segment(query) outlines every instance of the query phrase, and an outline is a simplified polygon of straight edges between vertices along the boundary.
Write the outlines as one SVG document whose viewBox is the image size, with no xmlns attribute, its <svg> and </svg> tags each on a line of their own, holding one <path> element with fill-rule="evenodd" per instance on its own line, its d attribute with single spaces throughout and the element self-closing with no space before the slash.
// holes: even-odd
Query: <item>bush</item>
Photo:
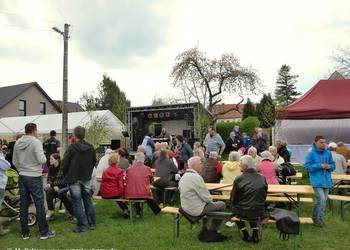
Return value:
<svg viewBox="0 0 350 250">
<path fill-rule="evenodd" d="M 238 122 L 220 122 L 222 123 L 217 123 L 216 126 L 217 132 L 220 134 L 224 141 L 228 138 L 231 131 L 233 130 L 234 126 L 238 125 L 238 127 L 240 123 Z"/>
<path fill-rule="evenodd" d="M 241 121 L 239 125 L 242 133 L 244 132 L 248 134 L 246 135 L 252 136 L 254 134 L 256 126 L 257 127 L 259 127 L 260 123 L 257 117 L 253 116 L 251 116 Z"/>
<path fill-rule="evenodd" d="M 256 127 L 259 127 L 260 123 L 257 117 L 253 116 L 250 116 L 240 122 L 225 122 L 217 123 L 216 126 L 217 132 L 220 134 L 224 141 L 228 138 L 231 131 L 233 131 L 234 126 L 238 125 L 240 128 L 241 133 L 247 133 L 247 135 L 252 136 L 254 133 Z"/>
</svg>

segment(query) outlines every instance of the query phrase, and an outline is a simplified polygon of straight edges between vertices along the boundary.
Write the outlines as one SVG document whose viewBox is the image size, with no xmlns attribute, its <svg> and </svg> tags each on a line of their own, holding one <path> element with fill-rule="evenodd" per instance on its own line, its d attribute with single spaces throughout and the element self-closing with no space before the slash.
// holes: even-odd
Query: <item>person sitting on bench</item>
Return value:
<svg viewBox="0 0 350 250">
<path fill-rule="evenodd" d="M 165 150 L 161 150 L 160 153 L 158 160 L 156 161 L 154 165 L 155 171 L 155 176 L 160 178 L 155 181 L 154 180 L 153 186 L 157 188 L 156 191 L 157 198 L 159 203 L 161 207 L 165 201 L 165 199 L 163 202 L 164 191 L 165 193 L 164 188 L 169 187 L 175 187 L 177 186 L 177 182 L 175 180 L 175 174 L 176 174 L 178 170 L 173 161 L 168 158 L 168 152 Z M 170 203 L 175 203 L 176 201 L 176 192 L 172 192 L 172 197 Z"/>
<path fill-rule="evenodd" d="M 100 192 L 103 199 L 113 199 L 122 198 L 124 194 L 124 176 L 123 171 L 119 168 L 118 164 L 120 159 L 120 155 L 116 153 L 111 153 L 108 160 L 109 164 L 109 167 L 103 171 L 102 178 L 101 188 Z M 117 203 L 122 210 L 124 218 L 129 218 L 128 210 L 127 206 L 124 202 L 118 201 Z"/>
<path fill-rule="evenodd" d="M 256 171 L 253 159 L 250 155 L 241 156 L 240 163 L 240 167 L 242 174 L 235 179 L 230 200 L 232 201 L 233 211 L 236 216 L 243 220 L 250 221 L 250 226 L 253 230 L 252 237 L 249 235 L 244 221 L 238 221 L 237 225 L 242 233 L 244 241 L 258 243 L 260 239 L 259 238 L 258 222 L 266 218 L 265 211 L 265 203 L 268 187 L 265 177 L 261 175 Z"/>
<path fill-rule="evenodd" d="M 158 214 L 161 210 L 157 203 L 153 199 L 152 193 L 149 185 L 153 182 L 153 176 L 150 168 L 145 165 L 144 166 L 145 156 L 142 152 L 135 153 L 135 160 L 133 165 L 127 169 L 126 174 L 126 178 L 125 197 L 126 199 L 135 200 L 146 200 L 148 206 L 150 207 L 154 214 Z M 138 219 L 141 215 L 141 208 L 139 203 L 136 203 L 136 216 Z"/>
<path fill-rule="evenodd" d="M 205 215 L 210 212 L 217 212 L 224 211 L 226 207 L 225 203 L 221 201 L 213 202 L 210 194 L 208 188 L 207 188 L 203 179 L 200 174 L 203 168 L 203 164 L 200 157 L 194 156 L 188 160 L 188 168 L 183 176 L 179 181 L 179 185 L 181 208 L 184 212 L 191 216 L 196 217 L 201 217 Z M 221 223 L 223 219 L 214 218 L 210 217 L 204 217 L 203 222 L 203 226 L 200 234 L 198 239 L 206 241 L 205 238 L 208 237 L 214 239 L 210 241 L 222 241 L 228 238 L 227 237 L 218 232 Z"/>
</svg>

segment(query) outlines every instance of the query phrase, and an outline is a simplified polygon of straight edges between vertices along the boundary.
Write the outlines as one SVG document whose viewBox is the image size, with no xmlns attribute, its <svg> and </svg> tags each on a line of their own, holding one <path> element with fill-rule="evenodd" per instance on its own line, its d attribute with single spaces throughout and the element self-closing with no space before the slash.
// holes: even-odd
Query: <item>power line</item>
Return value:
<svg viewBox="0 0 350 250">
<path fill-rule="evenodd" d="M 1 26 L 6 26 L 18 28 L 25 29 L 27 29 L 39 31 L 51 32 L 51 30 L 49 29 L 42 29 L 33 27 L 18 25 L 10 24 L 6 24 L 0 23 Z"/>
<path fill-rule="evenodd" d="M 25 15 L 21 14 L 8 12 L 4 12 L 0 11 L 0 14 L 8 15 L 12 16 L 16 16 L 24 18 L 26 18 L 34 20 L 40 20 L 45 22 L 59 24 L 63 24 L 63 22 L 61 21 L 52 20 L 46 19 L 30 16 Z"/>
</svg>

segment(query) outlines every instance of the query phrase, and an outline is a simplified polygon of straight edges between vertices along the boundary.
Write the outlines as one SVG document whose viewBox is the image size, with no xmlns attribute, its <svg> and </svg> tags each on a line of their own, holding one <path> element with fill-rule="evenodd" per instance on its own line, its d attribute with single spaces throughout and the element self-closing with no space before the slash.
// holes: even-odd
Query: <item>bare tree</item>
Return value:
<svg viewBox="0 0 350 250">
<path fill-rule="evenodd" d="M 174 79 L 173 86 L 180 89 L 184 94 L 184 98 L 188 101 L 195 101 L 200 103 L 207 108 L 211 115 L 212 121 L 216 122 L 217 116 L 230 112 L 232 110 L 238 110 L 238 105 L 244 101 L 244 96 L 251 94 L 255 94 L 259 92 L 258 84 L 259 80 L 255 70 L 249 67 L 243 67 L 240 63 L 237 57 L 232 54 L 224 53 L 219 59 L 215 58 L 208 58 L 205 53 L 199 51 L 198 48 L 192 48 L 180 54 L 176 57 L 175 62 L 171 75 Z M 220 111 L 220 113 L 214 113 L 213 110 L 214 105 L 220 104 L 225 94 L 235 94 L 241 97 L 241 99 L 236 106 L 230 109 Z"/>
<path fill-rule="evenodd" d="M 331 59 L 336 65 L 336 69 L 343 75 L 347 78 L 349 78 L 350 76 L 350 47 L 340 47 L 342 48 L 338 48 L 337 52 L 333 55 L 332 54 Z"/>
<path fill-rule="evenodd" d="M 107 118 L 103 116 L 93 115 L 93 113 L 89 111 L 89 118 L 90 116 L 89 122 L 83 125 L 86 127 L 86 140 L 94 146 L 95 148 L 99 146 L 99 144 L 104 142 L 110 138 L 112 132 L 110 128 L 107 127 Z"/>
</svg>

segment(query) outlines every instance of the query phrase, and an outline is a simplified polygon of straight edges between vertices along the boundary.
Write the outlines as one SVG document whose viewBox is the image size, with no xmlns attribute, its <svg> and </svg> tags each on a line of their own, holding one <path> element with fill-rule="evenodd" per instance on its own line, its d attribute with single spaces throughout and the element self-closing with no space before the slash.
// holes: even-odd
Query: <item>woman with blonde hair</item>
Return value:
<svg viewBox="0 0 350 250">
<path fill-rule="evenodd" d="M 102 180 L 100 193 L 103 199 L 112 199 L 119 198 L 123 197 L 124 193 L 124 174 L 122 170 L 118 167 L 118 163 L 120 159 L 120 157 L 118 153 L 111 153 L 109 157 L 109 167 L 105 170 L 104 171 L 102 175 Z M 128 209 L 125 203 L 119 201 L 117 202 L 119 206 L 123 211 L 123 216 L 127 218 L 129 216 L 128 213 Z"/>
</svg>

